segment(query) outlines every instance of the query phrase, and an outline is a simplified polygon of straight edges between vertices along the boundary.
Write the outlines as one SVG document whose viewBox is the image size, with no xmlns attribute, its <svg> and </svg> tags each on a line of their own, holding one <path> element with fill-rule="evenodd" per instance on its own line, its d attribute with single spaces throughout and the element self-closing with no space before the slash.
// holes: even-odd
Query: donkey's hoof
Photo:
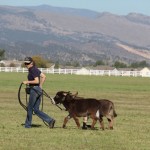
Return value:
<svg viewBox="0 0 150 150">
<path fill-rule="evenodd" d="M 101 130 L 104 130 L 104 127 L 100 127 Z"/>
</svg>

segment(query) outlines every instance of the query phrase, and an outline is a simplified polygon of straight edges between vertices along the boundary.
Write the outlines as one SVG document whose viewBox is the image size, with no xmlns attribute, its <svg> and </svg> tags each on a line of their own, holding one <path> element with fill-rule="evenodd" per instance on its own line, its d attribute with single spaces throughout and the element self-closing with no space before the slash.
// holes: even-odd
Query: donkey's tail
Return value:
<svg viewBox="0 0 150 150">
<path fill-rule="evenodd" d="M 115 109 L 113 102 L 111 107 L 113 115 L 115 117 L 117 117 L 117 114 L 115 110 Z"/>
<path fill-rule="evenodd" d="M 114 117 L 117 117 L 117 113 L 116 113 L 115 109 L 113 109 L 113 113 Z"/>
</svg>

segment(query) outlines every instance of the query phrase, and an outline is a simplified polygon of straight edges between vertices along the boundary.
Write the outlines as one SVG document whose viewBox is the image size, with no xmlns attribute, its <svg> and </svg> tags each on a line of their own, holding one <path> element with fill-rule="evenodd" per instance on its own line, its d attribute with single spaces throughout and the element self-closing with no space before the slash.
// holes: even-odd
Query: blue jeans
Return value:
<svg viewBox="0 0 150 150">
<path fill-rule="evenodd" d="M 32 116 L 33 110 L 35 114 L 44 121 L 48 123 L 49 124 L 53 119 L 49 116 L 43 112 L 39 110 L 39 108 L 41 101 L 41 95 L 42 91 L 40 87 L 38 86 L 33 86 L 35 87 L 31 88 L 30 93 L 28 105 L 27 111 L 27 115 L 25 123 L 25 128 L 31 128 L 32 120 Z"/>
</svg>

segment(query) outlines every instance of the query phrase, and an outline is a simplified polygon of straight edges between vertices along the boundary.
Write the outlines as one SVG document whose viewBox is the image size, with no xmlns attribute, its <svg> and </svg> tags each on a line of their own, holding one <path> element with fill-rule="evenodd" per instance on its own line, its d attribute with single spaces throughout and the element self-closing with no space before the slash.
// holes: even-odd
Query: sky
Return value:
<svg viewBox="0 0 150 150">
<path fill-rule="evenodd" d="M 62 7 L 76 8 L 87 9 L 99 12 L 108 12 L 119 15 L 127 15 L 127 14 L 132 12 L 139 13 L 150 16 L 150 0 L 0 0 L 0 5 L 19 6 L 36 6 L 45 4 L 53 6 Z"/>
</svg>

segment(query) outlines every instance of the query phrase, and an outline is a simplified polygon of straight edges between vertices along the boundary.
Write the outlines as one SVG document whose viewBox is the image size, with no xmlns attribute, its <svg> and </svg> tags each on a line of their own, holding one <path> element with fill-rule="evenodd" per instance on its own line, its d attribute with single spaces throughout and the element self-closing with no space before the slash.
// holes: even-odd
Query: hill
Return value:
<svg viewBox="0 0 150 150">
<path fill-rule="evenodd" d="M 129 63 L 136 61 L 140 61 L 145 60 L 150 63 L 150 46 L 149 42 L 150 32 L 150 16 L 146 16 L 141 14 L 131 13 L 126 16 L 122 16 L 116 15 L 106 12 L 101 13 L 83 9 L 61 8 L 44 5 L 33 7 L 20 7 L 4 6 L 0 6 L 0 48 L 6 49 L 6 59 L 17 59 L 21 60 L 26 56 L 30 56 L 39 54 L 48 59 L 55 62 L 58 61 L 62 63 L 71 62 L 78 62 L 84 65 L 91 64 L 98 60 L 102 60 L 105 62 L 110 64 L 117 60 L 122 62 Z"/>
</svg>

